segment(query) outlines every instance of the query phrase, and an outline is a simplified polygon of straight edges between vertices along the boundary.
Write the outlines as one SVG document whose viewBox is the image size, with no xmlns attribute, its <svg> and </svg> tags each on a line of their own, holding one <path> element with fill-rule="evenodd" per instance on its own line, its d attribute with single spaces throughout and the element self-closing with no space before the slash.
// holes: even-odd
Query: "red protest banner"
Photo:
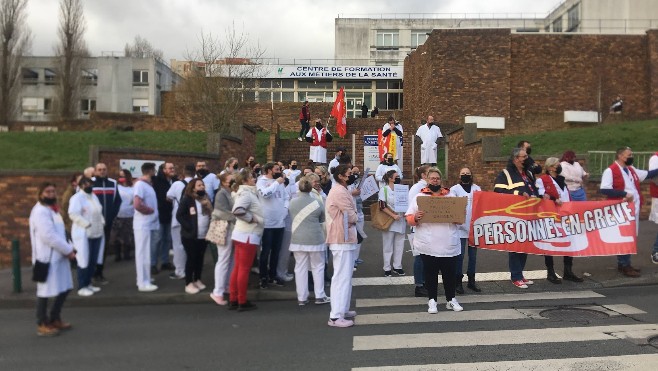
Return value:
<svg viewBox="0 0 658 371">
<path fill-rule="evenodd" d="M 634 205 L 621 200 L 599 201 L 567 202 L 558 207 L 550 200 L 489 192 L 475 192 L 474 197 L 469 242 L 472 246 L 487 249 L 543 255 L 566 256 L 601 256 L 631 254 L 636 254 L 636 233 Z"/>
</svg>

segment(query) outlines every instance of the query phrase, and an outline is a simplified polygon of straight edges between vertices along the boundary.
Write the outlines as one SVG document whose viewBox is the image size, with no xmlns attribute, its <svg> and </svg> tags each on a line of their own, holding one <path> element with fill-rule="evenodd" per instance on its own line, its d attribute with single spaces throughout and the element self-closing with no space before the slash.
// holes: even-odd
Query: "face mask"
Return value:
<svg viewBox="0 0 658 371">
<path fill-rule="evenodd" d="M 466 184 L 470 184 L 472 180 L 472 175 L 463 174 L 465 175 L 460 175 L 460 179 L 461 183 Z"/>
<path fill-rule="evenodd" d="M 237 170 L 238 168 L 238 164 L 234 164 L 233 167 L 234 170 Z"/>
<path fill-rule="evenodd" d="M 392 159 L 387 159 L 387 163 L 388 165 L 392 165 L 394 164 L 394 160 Z"/>
<path fill-rule="evenodd" d="M 558 175 L 561 174 L 562 170 L 562 168 L 563 167 L 559 166 L 556 168 L 556 172 Z"/>
<path fill-rule="evenodd" d="M 200 169 L 197 173 L 200 178 L 204 178 L 209 174 L 209 170 L 205 169 Z"/>
<path fill-rule="evenodd" d="M 281 177 L 283 175 L 280 173 L 273 173 L 272 177 L 274 178 L 272 179 L 277 179 Z"/>
<path fill-rule="evenodd" d="M 291 165 L 291 169 L 294 170 L 298 169 L 297 168 L 297 165 Z"/>
<path fill-rule="evenodd" d="M 399 184 L 401 183 L 401 179 L 399 178 L 395 178 L 394 180 L 394 184 Z"/>
<path fill-rule="evenodd" d="M 355 175 L 353 174 L 348 177 L 347 184 L 350 185 L 354 184 L 358 177 Z"/>
<path fill-rule="evenodd" d="M 56 204 L 56 198 L 43 198 L 42 201 L 42 203 L 46 205 L 51 206 Z"/>
<path fill-rule="evenodd" d="M 83 191 L 88 194 L 91 194 L 93 189 L 93 187 L 92 186 L 88 186 L 84 188 L 83 187 Z"/>
<path fill-rule="evenodd" d="M 315 127 L 319 130 L 321 130 L 323 127 L 321 123 L 316 123 Z"/>
<path fill-rule="evenodd" d="M 568 163 L 572 165 L 574 164 L 575 160 L 569 160 Z"/>
<path fill-rule="evenodd" d="M 527 147 L 529 148 L 526 148 L 526 153 L 529 157 L 532 151 L 532 148 L 531 147 Z"/>
<path fill-rule="evenodd" d="M 625 164 L 626 166 L 630 166 L 633 165 L 634 159 L 633 157 L 630 157 L 626 159 Z"/>
<path fill-rule="evenodd" d="M 441 185 L 435 185 L 429 184 L 428 187 L 432 192 L 437 192 L 441 189 Z"/>
<path fill-rule="evenodd" d="M 197 196 L 202 197 L 206 195 L 206 191 L 204 190 L 199 190 L 197 191 L 196 192 Z"/>
<path fill-rule="evenodd" d="M 527 169 L 531 166 L 531 162 L 529 158 L 526 158 L 523 162 L 523 166 L 526 170 Z"/>
<path fill-rule="evenodd" d="M 119 177 L 118 180 L 119 183 L 123 183 L 122 184 L 126 182 L 126 178 L 124 177 Z"/>
<path fill-rule="evenodd" d="M 259 175 L 261 170 L 260 168 L 254 168 L 254 170 L 253 170 L 256 175 Z"/>
</svg>

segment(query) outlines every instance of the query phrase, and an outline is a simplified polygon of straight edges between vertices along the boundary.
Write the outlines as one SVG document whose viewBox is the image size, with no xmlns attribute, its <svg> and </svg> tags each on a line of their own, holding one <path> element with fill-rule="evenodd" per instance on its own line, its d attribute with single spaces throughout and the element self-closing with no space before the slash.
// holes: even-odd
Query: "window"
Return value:
<svg viewBox="0 0 658 371">
<path fill-rule="evenodd" d="M 80 110 L 83 116 L 88 116 L 91 111 L 96 111 L 96 100 L 94 99 L 82 99 L 81 101 Z"/>
<path fill-rule="evenodd" d="M 281 101 L 284 102 L 293 102 L 294 100 L 294 92 L 282 92 L 281 95 Z"/>
<path fill-rule="evenodd" d="M 372 85 L 372 81 L 368 80 L 366 81 L 342 81 L 338 83 L 338 90 L 342 85 L 346 90 L 351 89 L 371 89 Z"/>
<path fill-rule="evenodd" d="M 562 32 L 562 17 L 558 17 L 552 24 L 553 28 L 553 32 Z"/>
<path fill-rule="evenodd" d="M 416 48 L 421 45 L 427 40 L 429 31 L 413 31 L 411 35 L 411 46 L 412 48 Z"/>
<path fill-rule="evenodd" d="M 41 116 L 52 113 L 52 98 L 38 98 L 26 97 L 22 98 L 21 105 L 22 116 L 28 117 L 33 116 Z"/>
<path fill-rule="evenodd" d="M 376 105 L 378 109 L 395 110 L 402 108 L 402 93 L 376 93 Z"/>
<path fill-rule="evenodd" d="M 394 89 L 402 89 L 402 82 L 398 80 L 377 80 L 376 82 L 376 86 L 377 90 Z"/>
<path fill-rule="evenodd" d="M 83 84 L 90 85 L 97 85 L 98 79 L 98 70 L 96 69 L 83 69 L 82 72 L 82 80 Z"/>
<path fill-rule="evenodd" d="M 287 89 L 294 89 L 294 80 L 289 79 L 285 79 L 283 80 L 282 81 L 282 88 Z"/>
<path fill-rule="evenodd" d="M 148 80 L 148 71 L 144 70 L 134 70 L 133 73 L 133 86 L 148 85 L 149 81 Z"/>
<path fill-rule="evenodd" d="M 377 31 L 376 41 L 376 45 L 378 49 L 397 49 L 399 46 L 399 31 Z"/>
<path fill-rule="evenodd" d="M 23 84 L 36 84 L 38 83 L 39 75 L 38 71 L 30 68 L 23 68 L 22 71 L 22 80 Z"/>
<path fill-rule="evenodd" d="M 323 80 L 299 80 L 298 83 L 298 88 L 301 89 L 322 89 L 320 90 L 329 89 L 333 89 L 333 81 Z"/>
<path fill-rule="evenodd" d="M 576 31 L 578 27 L 580 22 L 579 15 L 579 4 L 577 4 L 568 10 L 568 25 L 567 32 L 572 32 Z"/>
<path fill-rule="evenodd" d="M 160 72 L 156 72 L 156 88 L 159 89 L 161 88 L 161 84 L 162 76 Z"/>
<path fill-rule="evenodd" d="M 51 69 L 45 69 L 44 72 L 44 74 L 46 85 L 52 85 L 56 84 L 57 72 Z"/>
<path fill-rule="evenodd" d="M 149 111 L 149 103 L 148 99 L 133 99 L 133 112 L 140 113 L 148 113 Z"/>
</svg>

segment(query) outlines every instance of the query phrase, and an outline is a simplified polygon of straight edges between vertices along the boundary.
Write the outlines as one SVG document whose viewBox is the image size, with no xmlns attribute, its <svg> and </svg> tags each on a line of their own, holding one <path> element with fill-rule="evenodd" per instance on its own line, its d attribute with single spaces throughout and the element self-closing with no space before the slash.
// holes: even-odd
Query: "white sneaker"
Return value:
<svg viewBox="0 0 658 371">
<path fill-rule="evenodd" d="M 252 267 L 250 270 L 251 272 L 256 274 L 260 274 L 260 272 L 259 267 Z"/>
<path fill-rule="evenodd" d="M 193 283 L 191 283 L 187 285 L 186 284 L 185 291 L 188 294 L 196 294 L 200 292 L 200 289 Z"/>
<path fill-rule="evenodd" d="M 205 285 L 199 280 L 198 280 L 192 284 L 201 291 L 205 289 L 206 289 L 206 285 Z"/>
<path fill-rule="evenodd" d="M 427 312 L 431 314 L 435 314 L 438 313 L 437 302 L 433 299 L 429 299 L 428 302 L 428 308 Z"/>
<path fill-rule="evenodd" d="M 452 310 L 457 312 L 463 310 L 463 308 L 458 302 L 455 297 L 451 301 L 446 302 L 446 307 L 448 310 Z"/>
<path fill-rule="evenodd" d="M 88 290 L 89 289 L 94 293 L 100 292 L 101 290 L 101 288 L 94 286 L 90 284 L 90 285 L 87 286 Z"/>
<path fill-rule="evenodd" d="M 152 292 L 157 290 L 158 288 L 158 286 L 152 284 L 148 284 L 148 285 L 141 286 L 137 289 L 141 292 Z"/>
<path fill-rule="evenodd" d="M 294 280 L 294 274 L 286 273 L 281 279 L 285 282 L 290 282 Z"/>
<path fill-rule="evenodd" d="M 77 293 L 80 296 L 86 297 L 91 296 L 94 294 L 94 291 L 93 291 L 87 287 L 86 287 L 79 289 Z"/>
</svg>

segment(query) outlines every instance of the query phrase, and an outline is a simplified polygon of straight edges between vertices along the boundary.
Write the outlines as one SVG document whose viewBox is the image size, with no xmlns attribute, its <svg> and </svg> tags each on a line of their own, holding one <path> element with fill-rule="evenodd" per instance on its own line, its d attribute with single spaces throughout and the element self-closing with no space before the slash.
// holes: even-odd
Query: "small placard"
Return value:
<svg viewBox="0 0 658 371">
<path fill-rule="evenodd" d="M 407 211 L 408 207 L 408 201 L 409 185 L 395 184 L 394 186 L 395 208 L 394 212 L 399 212 L 403 213 Z"/>
<path fill-rule="evenodd" d="M 420 196 L 416 198 L 418 206 L 418 210 L 424 211 L 425 214 L 419 223 L 455 223 L 464 224 L 466 216 L 467 197 L 436 197 Z"/>
</svg>

